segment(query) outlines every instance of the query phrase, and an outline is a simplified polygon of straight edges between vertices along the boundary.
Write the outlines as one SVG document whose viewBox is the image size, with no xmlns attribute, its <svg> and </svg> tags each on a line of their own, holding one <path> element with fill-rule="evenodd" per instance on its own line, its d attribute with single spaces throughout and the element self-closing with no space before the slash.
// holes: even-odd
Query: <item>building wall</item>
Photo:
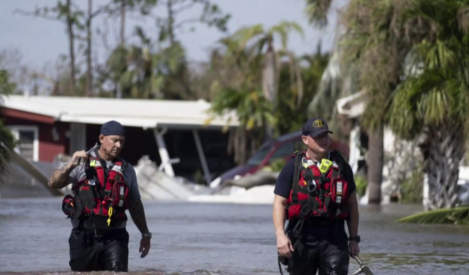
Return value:
<svg viewBox="0 0 469 275">
<path fill-rule="evenodd" d="M 68 154 L 69 150 L 69 138 L 65 135 L 69 129 L 69 125 L 64 123 L 57 123 L 53 125 L 45 124 L 41 126 L 39 133 L 40 147 L 39 149 L 40 153 L 40 161 L 53 162 L 55 156 L 59 154 Z"/>
<path fill-rule="evenodd" d="M 38 161 L 45 162 L 53 162 L 55 157 L 59 154 L 71 155 L 75 152 L 70 151 L 70 123 L 55 122 L 55 118 L 26 112 L 3 108 L 0 116 L 6 126 L 36 126 L 38 130 Z M 192 131 L 185 130 L 170 130 L 163 136 L 170 158 L 179 158 L 181 163 L 173 164 L 174 174 L 198 181 L 203 177 L 202 168 L 196 147 Z M 227 154 L 228 136 L 219 130 L 202 129 L 198 131 L 202 145 L 211 174 L 212 179 L 234 166 L 233 156 Z M 159 166 L 161 161 L 153 130 L 146 130 L 136 127 L 126 127 L 126 141 L 121 156 L 133 165 L 137 165 L 142 156 L 147 155 Z M 86 147 L 82 150 L 87 150 L 94 146 L 98 139 L 101 125 L 86 124 Z"/>
<path fill-rule="evenodd" d="M 2 115 L 3 122 L 7 126 L 36 126 L 38 130 L 38 144 L 39 142 L 38 151 L 38 161 L 47 162 L 53 162 L 54 158 L 57 154 L 63 154 L 68 153 L 69 142 L 66 134 L 69 128 L 68 123 L 54 122 L 54 119 L 50 117 L 32 114 L 14 110 L 3 110 Z"/>
</svg>

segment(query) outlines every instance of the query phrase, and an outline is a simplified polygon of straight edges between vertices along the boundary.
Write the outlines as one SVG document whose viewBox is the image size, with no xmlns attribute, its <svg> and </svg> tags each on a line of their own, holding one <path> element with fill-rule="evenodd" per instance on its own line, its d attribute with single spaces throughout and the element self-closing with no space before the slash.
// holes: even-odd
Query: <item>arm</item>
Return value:
<svg viewBox="0 0 469 275">
<path fill-rule="evenodd" d="M 350 215 L 348 221 L 347 219 L 347 224 L 350 237 L 354 237 L 358 236 L 358 230 L 359 218 L 358 205 L 357 198 L 355 190 L 351 195 L 349 203 L 349 211 Z M 352 257 L 353 257 L 357 256 L 360 252 L 359 246 L 357 241 L 353 240 L 350 240 L 349 245 L 349 252 Z"/>
<path fill-rule="evenodd" d="M 142 234 L 146 233 L 150 233 L 149 232 L 146 221 L 144 209 L 141 199 L 138 199 L 133 203 L 129 209 L 129 212 L 133 221 L 139 230 Z"/>
<path fill-rule="evenodd" d="M 130 214 L 132 218 L 132 219 L 139 230 L 142 234 L 142 238 L 140 242 L 140 246 L 139 251 L 141 254 L 141 258 L 144 258 L 149 252 L 151 245 L 150 243 L 151 235 L 147 236 L 143 236 L 143 234 L 148 233 L 150 233 L 149 232 L 146 221 L 143 205 L 141 199 L 139 198 L 133 203 L 129 209 Z"/>
<path fill-rule="evenodd" d="M 357 199 L 356 192 L 353 192 L 350 197 L 349 203 L 349 207 L 350 219 L 347 220 L 348 232 L 349 230 L 350 237 L 354 237 L 358 235 L 359 216 L 358 207 L 358 203 Z"/>
<path fill-rule="evenodd" d="M 349 184 L 351 194 L 349 201 L 349 217 L 347 220 L 347 224 L 349 235 L 349 237 L 354 237 L 358 236 L 359 216 L 358 205 L 358 201 L 356 191 L 356 185 L 354 179 L 353 172 L 350 165 L 346 164 L 345 175 L 346 179 Z M 354 240 L 349 241 L 349 252 L 352 257 L 358 255 L 360 251 L 358 243 Z"/>
<path fill-rule="evenodd" d="M 84 151 L 78 151 L 74 153 L 70 162 L 64 166 L 54 171 L 50 177 L 48 183 L 48 187 L 56 189 L 60 189 L 68 185 L 75 177 L 70 178 L 70 174 L 71 174 L 73 169 L 77 166 L 78 160 L 81 158 L 87 158 L 88 154 Z"/>
<path fill-rule="evenodd" d="M 133 221 L 139 230 L 142 234 L 149 233 L 147 226 L 144 209 L 139 190 L 137 181 L 137 177 L 134 169 L 132 166 L 128 165 L 124 174 L 128 176 L 129 189 L 130 188 L 129 192 L 130 198 L 130 205 L 129 212 Z"/>
<path fill-rule="evenodd" d="M 142 238 L 140 244 L 139 252 L 141 252 L 141 258 L 144 258 L 148 253 L 150 249 L 151 245 L 150 243 L 151 235 L 148 229 L 143 204 L 140 195 L 137 182 L 137 179 L 134 168 L 129 166 L 126 173 L 129 177 L 130 191 L 130 200 L 131 204 L 129 210 L 132 219 L 138 229 L 142 233 Z"/>
<path fill-rule="evenodd" d="M 285 208 L 287 201 L 287 199 L 279 195 L 275 195 L 273 206 L 273 221 L 275 229 L 277 241 L 277 247 L 279 254 L 284 256 L 290 258 L 294 249 L 289 238 L 285 233 L 284 227 L 285 219 Z"/>
<path fill-rule="evenodd" d="M 277 237 L 286 235 L 285 234 L 285 229 L 284 231 L 285 221 L 285 208 L 287 201 L 287 199 L 278 195 L 275 195 L 273 206 L 273 222 L 275 229 L 276 235 Z"/>
<path fill-rule="evenodd" d="M 344 165 L 344 175 L 347 182 L 348 182 L 351 194 L 350 194 L 348 206 L 349 206 L 349 217 L 347 220 L 347 225 L 349 233 L 349 237 L 354 237 L 358 235 L 359 214 L 358 209 L 358 203 L 356 191 L 356 184 L 354 180 L 354 177 L 352 169 L 348 163 L 342 157 Z"/>
<path fill-rule="evenodd" d="M 293 174 L 294 162 L 290 161 L 285 166 L 280 173 L 278 177 L 276 186 L 274 191 L 275 195 L 273 205 L 273 215 L 272 213 L 274 228 L 275 228 L 277 243 L 277 247 L 279 254 L 289 258 L 293 251 L 293 247 L 288 237 L 285 233 L 285 207 L 287 204 L 287 199 L 290 193 Z"/>
<path fill-rule="evenodd" d="M 49 179 L 48 184 L 49 188 L 60 189 L 64 187 L 69 184 L 69 181 L 68 181 L 70 174 L 74 167 L 69 162 L 68 164 L 54 171 Z"/>
</svg>

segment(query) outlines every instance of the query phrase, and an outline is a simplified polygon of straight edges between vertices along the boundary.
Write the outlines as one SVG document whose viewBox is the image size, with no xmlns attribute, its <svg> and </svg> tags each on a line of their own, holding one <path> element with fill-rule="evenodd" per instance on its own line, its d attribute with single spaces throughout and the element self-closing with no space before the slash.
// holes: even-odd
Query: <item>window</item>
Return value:
<svg viewBox="0 0 469 275">
<path fill-rule="evenodd" d="M 38 149 L 38 128 L 35 126 L 13 126 L 9 127 L 18 143 L 16 149 L 19 154 L 26 159 L 30 161 L 38 161 L 38 157 L 39 153 Z"/>
<path fill-rule="evenodd" d="M 274 148 L 271 146 L 267 146 L 260 149 L 248 160 L 246 164 L 250 166 L 256 166 L 260 165 L 265 158 L 271 151 Z"/>
<path fill-rule="evenodd" d="M 279 146 L 271 157 L 272 160 L 279 159 L 283 159 L 287 158 L 291 156 L 295 153 L 295 151 L 299 150 L 299 151 L 304 149 L 304 145 L 302 141 L 303 140 L 296 140 L 291 142 L 285 143 Z"/>
<path fill-rule="evenodd" d="M 294 142 L 290 142 L 288 143 L 282 144 L 281 146 L 277 148 L 277 149 L 272 156 L 271 159 L 280 159 L 285 158 L 292 155 L 295 151 L 295 146 Z"/>
</svg>

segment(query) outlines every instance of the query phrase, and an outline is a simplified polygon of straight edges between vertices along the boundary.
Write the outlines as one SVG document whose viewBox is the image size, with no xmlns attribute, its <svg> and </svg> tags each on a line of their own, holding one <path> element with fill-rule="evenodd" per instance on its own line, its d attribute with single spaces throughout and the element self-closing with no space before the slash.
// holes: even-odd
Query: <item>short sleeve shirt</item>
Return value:
<svg viewBox="0 0 469 275">
<path fill-rule="evenodd" d="M 285 198 L 289 198 L 294 176 L 295 159 L 293 158 L 287 162 L 281 171 L 278 177 L 274 192 L 277 195 Z M 346 237 L 345 229 L 343 220 L 339 220 L 337 225 L 337 235 L 332 234 L 336 231 L 335 225 L 333 222 L 331 225 L 323 226 L 305 225 L 303 232 L 309 235 L 312 235 L 318 238 L 325 238 L 330 240 L 334 240 L 336 236 L 342 238 Z M 356 185 L 354 179 L 352 170 L 349 164 L 344 160 L 344 171 L 343 171 L 345 179 L 346 179 L 350 189 L 350 195 L 356 191 Z"/>
</svg>

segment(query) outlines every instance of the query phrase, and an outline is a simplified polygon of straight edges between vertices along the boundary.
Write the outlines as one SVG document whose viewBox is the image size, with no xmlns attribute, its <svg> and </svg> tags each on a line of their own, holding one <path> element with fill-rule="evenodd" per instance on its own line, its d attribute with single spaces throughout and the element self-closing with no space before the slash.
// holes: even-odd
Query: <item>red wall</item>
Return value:
<svg viewBox="0 0 469 275">
<path fill-rule="evenodd" d="M 55 122 L 53 118 L 9 109 L 4 109 L 2 112 L 2 117 L 3 121 L 6 126 L 38 126 L 39 152 L 39 161 L 48 162 L 53 162 L 54 158 L 57 154 L 61 154 L 68 153 L 69 149 L 69 139 L 65 136 L 67 131 L 69 130 L 69 123 Z M 54 141 L 52 131 L 55 126 L 60 138 L 56 141 Z"/>
<path fill-rule="evenodd" d="M 59 154 L 69 154 L 69 138 L 67 138 L 65 134 L 69 129 L 69 125 L 60 122 L 53 125 L 48 124 L 44 124 L 40 126 L 39 135 L 39 160 L 47 162 L 53 162 L 55 156 Z M 53 127 L 56 127 L 56 130 L 59 135 L 59 139 L 56 141 L 53 140 Z"/>
</svg>

